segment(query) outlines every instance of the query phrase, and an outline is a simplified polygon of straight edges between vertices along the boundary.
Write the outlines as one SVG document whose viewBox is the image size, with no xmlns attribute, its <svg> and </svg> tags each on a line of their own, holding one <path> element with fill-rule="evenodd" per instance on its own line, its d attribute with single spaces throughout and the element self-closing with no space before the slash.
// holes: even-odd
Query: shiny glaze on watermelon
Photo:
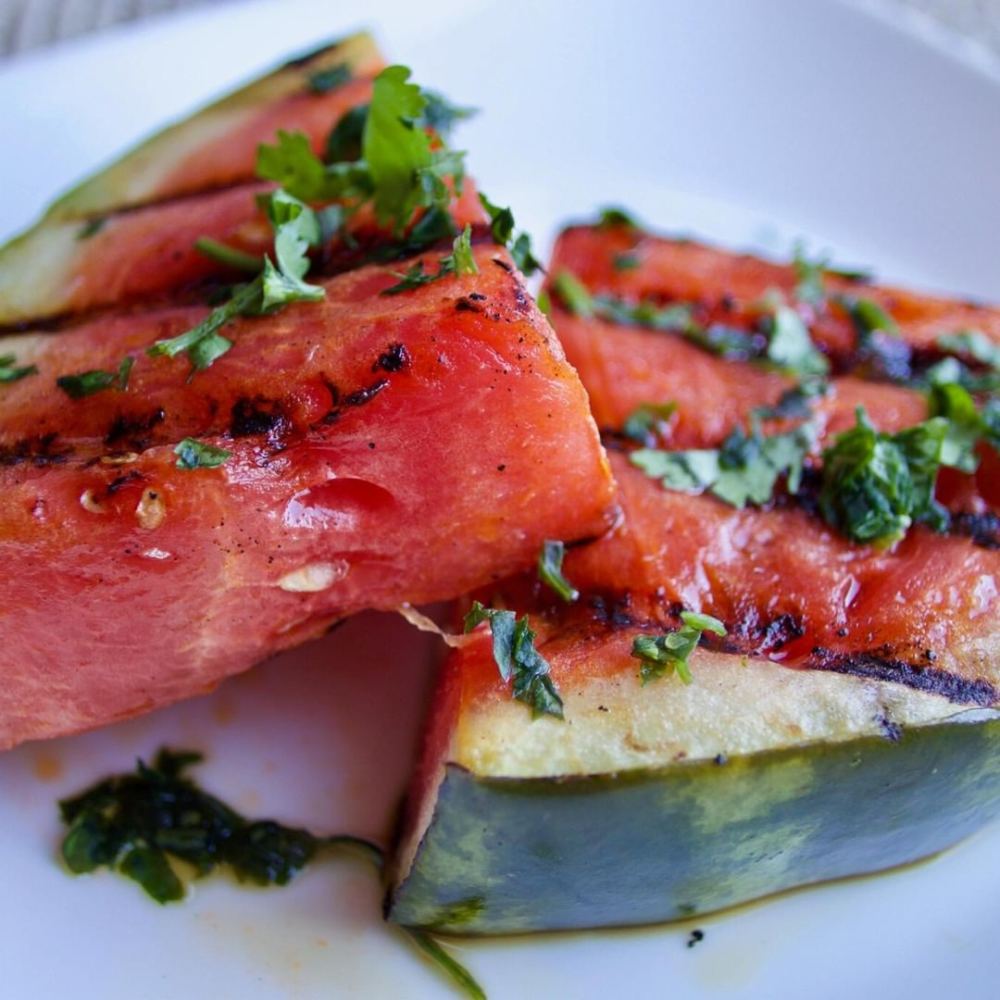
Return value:
<svg viewBox="0 0 1000 1000">
<path fill-rule="evenodd" d="M 94 320 L 58 333 L 19 336 L 21 358 L 38 364 L 39 374 L 3 387 L 0 429 L 0 560 L 4 566 L 0 614 L 5 643 L 0 658 L 0 745 L 89 728 L 203 691 L 268 654 L 321 633 L 330 623 L 356 610 L 449 598 L 532 563 L 544 537 L 592 537 L 605 530 L 613 489 L 582 388 L 503 250 L 484 244 L 475 249 L 479 275 L 447 278 L 399 296 L 379 294 L 396 281 L 396 265 L 366 266 L 324 281 L 326 300 L 292 306 L 273 316 L 239 320 L 224 330 L 235 347 L 189 381 L 187 359 L 149 358 L 142 351 L 154 340 L 180 332 L 205 315 L 206 307 L 173 307 Z M 70 401 L 53 383 L 57 375 L 113 365 L 126 353 L 137 358 L 128 387 Z M 178 470 L 172 446 L 187 435 L 229 449 L 233 457 L 218 469 Z M 443 249 L 423 258 L 433 270 Z"/>
</svg>

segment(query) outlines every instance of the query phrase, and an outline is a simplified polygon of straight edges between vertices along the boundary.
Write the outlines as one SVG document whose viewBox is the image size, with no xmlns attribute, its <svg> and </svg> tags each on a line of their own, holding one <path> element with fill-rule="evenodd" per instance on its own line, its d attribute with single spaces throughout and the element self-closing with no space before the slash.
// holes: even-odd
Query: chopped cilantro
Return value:
<svg viewBox="0 0 1000 1000">
<path fill-rule="evenodd" d="M 535 633 L 531 630 L 527 616 L 518 619 L 513 611 L 485 608 L 478 600 L 474 602 L 464 621 L 464 629 L 467 634 L 484 621 L 488 622 L 492 633 L 493 656 L 501 677 L 506 682 L 513 681 L 513 697 L 529 705 L 535 718 L 548 714 L 563 719 L 563 703 L 551 678 L 549 665 L 534 647 Z"/>
<path fill-rule="evenodd" d="M 796 310 L 784 304 L 777 304 L 767 319 L 766 331 L 768 335 L 768 341 L 766 355 L 768 360 L 785 371 L 805 376 L 826 374 L 829 370 L 829 362 L 825 355 L 819 351 L 811 339 L 808 328 Z"/>
<path fill-rule="evenodd" d="M 615 271 L 626 271 L 638 269 L 642 264 L 637 254 L 633 252 L 616 252 L 612 258 L 612 265 Z"/>
<path fill-rule="evenodd" d="M 351 67 L 345 63 L 316 71 L 310 74 L 307 81 L 308 86 L 311 91 L 318 94 L 324 94 L 339 88 L 349 81 L 352 77 Z"/>
<path fill-rule="evenodd" d="M 642 228 L 633 215 L 623 208 L 615 206 L 607 206 L 600 210 L 597 224 L 599 228 L 609 228 L 624 227 L 636 229 Z"/>
<path fill-rule="evenodd" d="M 465 229 L 454 240 L 452 253 L 440 259 L 437 273 L 426 271 L 422 259 L 411 265 L 406 272 L 394 272 L 400 281 L 382 291 L 381 295 L 395 295 L 424 286 L 448 276 L 472 274 L 478 273 L 478 268 L 471 247 L 471 225 L 466 225 Z"/>
<path fill-rule="evenodd" d="M 785 391 L 774 406 L 758 406 L 753 412 L 763 420 L 790 419 L 807 418 L 811 415 L 813 402 L 829 393 L 831 385 L 822 378 L 812 377 L 803 380 L 793 387 Z"/>
<path fill-rule="evenodd" d="M 477 114 L 477 109 L 469 107 L 462 107 L 454 104 L 438 92 L 424 89 L 423 93 L 426 103 L 420 121 L 422 126 L 433 131 L 444 140 L 448 139 L 452 130 L 457 123 L 468 119 Z"/>
<path fill-rule="evenodd" d="M 748 503 L 759 505 L 771 500 L 778 478 L 786 476 L 788 492 L 796 494 L 800 485 L 804 460 L 816 442 L 816 426 L 809 422 L 785 433 L 763 436 L 755 419 L 749 436 L 737 426 L 718 449 L 671 451 L 644 448 L 631 453 L 630 461 L 652 478 L 659 479 L 666 489 L 696 494 L 708 490 L 731 506 L 742 508 Z"/>
<path fill-rule="evenodd" d="M 36 365 L 32 364 L 23 366 L 16 366 L 16 356 L 13 354 L 0 355 L 0 383 L 9 383 L 17 381 L 27 376 L 37 374 L 38 370 Z"/>
<path fill-rule="evenodd" d="M 595 316 L 594 303 L 591 294 L 584 284 L 571 272 L 567 270 L 562 270 L 555 277 L 553 281 L 553 289 L 557 294 L 565 307 L 573 314 L 585 318 L 589 318 Z"/>
<path fill-rule="evenodd" d="M 325 149 L 325 158 L 327 163 L 332 163 L 358 160 L 361 156 L 362 140 L 365 124 L 367 120 L 369 104 L 353 107 L 340 118 L 329 134 Z"/>
<path fill-rule="evenodd" d="M 472 251 L 471 240 L 471 226 L 467 224 L 462 232 L 454 240 L 452 253 L 442 260 L 442 269 L 446 269 L 457 276 L 477 274 L 479 270 Z"/>
<path fill-rule="evenodd" d="M 61 844 L 61 854 L 72 874 L 90 873 L 102 867 L 114 870 L 138 883 L 151 898 L 162 904 L 180 901 L 185 895 L 185 886 L 174 866 L 174 859 L 186 862 L 200 878 L 225 865 L 241 880 L 264 886 L 285 886 L 310 863 L 334 852 L 347 851 L 360 855 L 381 875 L 385 860 L 383 848 L 368 840 L 348 834 L 323 837 L 269 820 L 250 820 L 199 787 L 184 772 L 203 759 L 200 753 L 162 748 L 150 766 L 139 759 L 135 772 L 112 776 L 59 803 L 61 818 L 68 829 Z M 410 928 L 400 929 L 470 1000 L 485 1000 L 485 993 L 468 971 L 426 931 Z"/>
<path fill-rule="evenodd" d="M 817 307 L 823 304 L 826 298 L 825 276 L 832 275 L 853 282 L 865 282 L 873 280 L 870 271 L 859 269 L 845 269 L 832 267 L 828 258 L 822 256 L 812 260 L 806 257 L 803 244 L 797 243 L 794 252 L 793 267 L 796 277 L 795 295 L 798 301 Z"/>
<path fill-rule="evenodd" d="M 874 430 L 863 408 L 858 407 L 855 427 L 839 435 L 824 452 L 820 509 L 828 522 L 856 541 L 887 546 L 901 539 L 914 521 L 922 521 L 939 530 L 947 526 L 948 514 L 933 497 L 936 472 L 945 459 L 945 443 L 949 430 L 947 418 L 938 416 L 892 436 Z"/>
<path fill-rule="evenodd" d="M 191 363 L 193 372 L 203 370 L 228 351 L 232 346 L 232 342 L 217 331 L 239 316 L 259 314 L 263 299 L 263 278 L 259 276 L 254 281 L 234 289 L 228 301 L 212 310 L 201 323 L 177 336 L 157 341 L 146 350 L 150 356 L 166 356 L 172 358 L 186 352 Z"/>
<path fill-rule="evenodd" d="M 726 629 L 719 620 L 709 615 L 684 611 L 680 616 L 683 624 L 681 628 L 658 636 L 640 635 L 633 640 L 632 656 L 640 660 L 640 677 L 643 685 L 665 676 L 676 674 L 683 683 L 690 684 L 692 680 L 688 661 L 691 654 L 698 645 L 704 632 L 708 631 L 720 637 L 726 636 Z"/>
<path fill-rule="evenodd" d="M 647 301 L 630 303 L 616 297 L 602 294 L 592 295 L 583 283 L 569 271 L 563 270 L 553 279 L 553 289 L 570 312 L 585 318 L 595 317 L 614 323 L 676 333 L 705 350 L 727 359 L 746 360 L 762 356 L 767 341 L 751 332 L 717 323 L 703 326 L 694 321 L 692 307 L 686 303 L 673 303 L 662 307 Z"/>
<path fill-rule="evenodd" d="M 181 440 L 174 449 L 174 453 L 177 457 L 176 466 L 181 469 L 190 470 L 201 468 L 215 468 L 225 463 L 231 455 L 230 451 L 188 437 Z"/>
<path fill-rule="evenodd" d="M 622 428 L 623 435 L 641 444 L 649 446 L 655 443 L 656 431 L 664 428 L 677 409 L 677 404 L 672 401 L 663 404 L 647 403 L 641 404 L 633 410 L 626 420 Z"/>
<path fill-rule="evenodd" d="M 530 236 L 526 232 L 514 233 L 515 221 L 511 209 L 498 206 L 490 201 L 485 194 L 480 193 L 479 200 L 491 219 L 491 235 L 496 243 L 508 247 L 517 267 L 526 277 L 544 269 L 541 263 L 533 254 Z"/>
<path fill-rule="evenodd" d="M 573 602 L 579 597 L 579 593 L 565 577 L 561 571 L 565 553 L 565 547 L 563 541 L 553 540 L 545 540 L 538 558 L 538 578 L 566 602 Z"/>
<path fill-rule="evenodd" d="M 72 375 L 61 376 L 56 379 L 56 383 L 71 399 L 80 399 L 114 387 L 123 392 L 127 387 L 130 373 L 135 359 L 128 355 L 120 363 L 116 371 L 91 370 Z"/>
<path fill-rule="evenodd" d="M 890 314 L 872 299 L 843 295 L 837 295 L 834 300 L 846 311 L 852 322 L 857 336 L 857 355 L 873 375 L 895 381 L 908 381 L 911 375 L 911 349 L 908 343 L 900 338 L 898 326 Z"/>
</svg>

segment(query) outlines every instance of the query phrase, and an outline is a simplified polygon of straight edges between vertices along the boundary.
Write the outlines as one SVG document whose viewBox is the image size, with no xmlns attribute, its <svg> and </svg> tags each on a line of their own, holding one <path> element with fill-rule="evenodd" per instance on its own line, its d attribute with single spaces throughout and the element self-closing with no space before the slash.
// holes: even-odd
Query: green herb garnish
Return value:
<svg viewBox="0 0 1000 1000">
<path fill-rule="evenodd" d="M 219 799 L 200 789 L 184 772 L 202 760 L 201 753 L 160 749 L 151 767 L 139 760 L 135 772 L 105 779 L 78 795 L 60 802 L 61 818 L 68 827 L 60 852 L 70 872 L 83 875 L 105 866 L 137 882 L 151 898 L 162 904 L 183 900 L 186 889 L 171 859 L 188 862 L 201 878 L 224 865 L 240 879 L 262 886 L 287 885 L 308 863 L 337 851 L 356 852 L 382 873 L 385 852 L 375 843 L 352 835 L 316 836 L 306 830 L 287 826 L 271 820 L 248 820 Z M 476 1000 L 485 1000 L 485 993 L 468 971 L 425 930 L 400 929 L 465 995 Z"/>
<path fill-rule="evenodd" d="M 566 602 L 573 602 L 579 597 L 579 593 L 565 577 L 562 572 L 562 566 L 565 554 L 565 546 L 563 542 L 558 540 L 545 540 L 543 544 L 538 561 L 537 570 L 539 579 L 551 589 Z"/>
<path fill-rule="evenodd" d="M 540 261 L 534 256 L 530 237 L 525 231 L 515 235 L 515 221 L 511 208 L 498 206 L 492 202 L 481 192 L 478 199 L 491 219 L 491 234 L 495 242 L 508 248 L 517 267 L 526 276 L 530 276 L 536 272 L 544 269 Z"/>
<path fill-rule="evenodd" d="M 811 341 L 807 327 L 796 311 L 782 303 L 767 302 L 768 311 L 761 319 L 758 332 L 713 323 L 706 326 L 695 322 L 691 305 L 686 303 L 673 303 L 663 307 L 647 301 L 631 303 L 610 295 L 594 294 L 571 272 L 563 270 L 553 279 L 553 289 L 570 312 L 585 318 L 594 317 L 618 324 L 676 333 L 702 349 L 726 359 L 764 361 L 791 373 L 807 376 L 827 373 L 830 363 Z"/>
<path fill-rule="evenodd" d="M 59 376 L 56 380 L 57 386 L 73 399 L 80 399 L 113 388 L 124 391 L 127 387 L 130 374 L 135 359 L 129 356 L 122 359 L 116 371 L 91 370 L 72 375 Z"/>
<path fill-rule="evenodd" d="M 400 280 L 395 284 L 383 290 L 380 295 L 395 295 L 421 287 L 449 276 L 457 276 L 478 273 L 478 266 L 472 253 L 471 240 L 471 226 L 466 225 L 465 229 L 454 240 L 452 253 L 440 259 L 438 271 L 434 273 L 426 271 L 422 260 L 413 264 L 404 272 L 394 272 Z"/>
<path fill-rule="evenodd" d="M 786 477 L 788 492 L 794 494 L 799 490 L 804 460 L 817 441 L 815 424 L 806 423 L 788 432 L 767 436 L 761 433 L 758 422 L 754 417 L 749 436 L 740 427 L 733 430 L 719 449 L 676 451 L 641 449 L 630 454 L 630 461 L 668 489 L 695 494 L 708 491 L 730 505 L 741 509 L 748 503 L 759 505 L 771 500 L 779 477 Z"/>
<path fill-rule="evenodd" d="M 600 209 L 597 223 L 598 227 L 603 229 L 621 227 L 636 229 L 642 228 L 633 215 L 623 208 L 616 206 L 608 206 Z"/>
<path fill-rule="evenodd" d="M 38 370 L 37 366 L 33 364 L 21 366 L 17 366 L 16 361 L 16 355 L 12 354 L 0 355 L 0 383 L 9 383 L 14 382 L 31 375 L 37 374 Z"/>
<path fill-rule="evenodd" d="M 857 353 L 860 360 L 870 369 L 872 374 L 894 381 L 909 381 L 911 374 L 911 361 L 912 351 L 910 345 L 900 337 L 898 326 L 890 314 L 872 299 L 843 295 L 839 295 L 832 299 L 846 311 L 852 322 L 857 336 Z"/>
<path fill-rule="evenodd" d="M 535 633 L 531 630 L 527 616 L 518 619 L 514 612 L 484 607 L 479 601 L 474 601 L 464 620 L 464 630 L 467 634 L 484 621 L 488 622 L 492 633 L 493 658 L 505 683 L 513 681 L 513 697 L 529 705 L 535 718 L 547 714 L 563 719 L 563 702 L 550 675 L 549 665 L 534 647 Z"/>
<path fill-rule="evenodd" d="M 637 254 L 633 252 L 616 252 L 612 258 L 612 265 L 615 271 L 628 271 L 637 269 L 641 266 L 641 262 Z"/>
<path fill-rule="evenodd" d="M 769 361 L 784 371 L 803 376 L 825 375 L 829 370 L 829 362 L 825 355 L 819 351 L 811 339 L 808 328 L 796 310 L 784 304 L 776 304 L 767 320 L 765 331 L 768 337 L 766 356 Z"/>
<path fill-rule="evenodd" d="M 856 426 L 838 436 L 824 452 L 820 508 L 825 519 L 855 541 L 885 546 L 900 540 L 914 522 L 924 522 L 936 530 L 943 530 L 948 524 L 948 512 L 933 498 L 937 471 L 947 458 L 946 443 L 949 433 L 949 421 L 940 415 L 894 435 L 883 434 L 874 429 L 863 408 L 856 411 Z"/>
<path fill-rule="evenodd" d="M 824 277 L 831 275 L 855 282 L 867 282 L 872 280 L 872 272 L 861 269 L 844 269 L 831 266 L 829 259 L 824 256 L 811 260 L 806 257 L 803 244 L 797 243 L 794 250 L 793 268 L 796 276 L 795 296 L 798 301 L 817 307 L 823 304 L 827 296 Z"/>
<path fill-rule="evenodd" d="M 623 435 L 643 445 L 651 446 L 655 441 L 655 432 L 664 428 L 677 409 L 677 404 L 671 401 L 663 404 L 644 403 L 635 408 L 626 420 L 622 428 Z"/>
<path fill-rule="evenodd" d="M 676 674 L 683 683 L 690 684 L 692 680 L 688 661 L 691 654 L 698 645 L 704 632 L 708 631 L 720 637 L 726 636 L 726 629 L 718 619 L 708 615 L 684 611 L 680 616 L 683 624 L 681 628 L 658 636 L 639 635 L 633 640 L 632 656 L 640 660 L 640 677 L 643 685 L 665 676 Z"/>
<path fill-rule="evenodd" d="M 174 449 L 174 453 L 177 457 L 176 466 L 181 469 L 190 470 L 201 468 L 216 468 L 225 463 L 231 455 L 230 451 L 188 437 L 181 440 Z"/>
<path fill-rule="evenodd" d="M 367 120 L 369 104 L 354 107 L 345 113 L 338 121 L 328 136 L 325 151 L 326 163 L 332 163 L 359 160 L 362 154 L 362 142 L 365 124 Z"/>
</svg>

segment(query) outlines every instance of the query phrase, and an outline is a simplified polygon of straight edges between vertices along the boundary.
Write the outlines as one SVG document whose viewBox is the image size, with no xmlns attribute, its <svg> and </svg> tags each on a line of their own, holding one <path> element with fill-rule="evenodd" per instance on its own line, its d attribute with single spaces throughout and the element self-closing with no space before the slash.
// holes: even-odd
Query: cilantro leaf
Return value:
<svg viewBox="0 0 1000 1000">
<path fill-rule="evenodd" d="M 908 381 L 911 375 L 912 350 L 907 342 L 900 338 L 898 326 L 890 314 L 872 299 L 843 295 L 839 295 L 832 299 L 846 311 L 852 322 L 857 336 L 857 354 L 872 375 L 895 381 Z"/>
<path fill-rule="evenodd" d="M 515 221 L 511 208 L 495 205 L 485 194 L 479 193 L 479 201 L 489 216 L 491 223 L 491 235 L 496 243 L 508 247 L 516 266 L 526 277 L 544 269 L 541 263 L 533 254 L 530 236 L 525 231 L 515 235 Z"/>
<path fill-rule="evenodd" d="M 636 229 L 642 228 L 633 215 L 623 208 L 616 206 L 608 206 L 600 209 L 597 225 L 603 229 L 621 227 Z"/>
<path fill-rule="evenodd" d="M 655 441 L 655 431 L 664 428 L 677 409 L 677 404 L 671 401 L 663 404 L 644 403 L 635 408 L 626 420 L 622 428 L 623 435 L 641 444 L 650 445 Z"/>
<path fill-rule="evenodd" d="M 71 399 L 80 399 L 111 388 L 116 388 L 120 391 L 125 391 L 135 359 L 128 355 L 120 363 L 116 371 L 91 370 L 72 375 L 59 376 L 55 382 Z"/>
<path fill-rule="evenodd" d="M 442 271 L 460 276 L 465 275 L 477 274 L 479 270 L 472 251 L 471 240 L 471 226 L 467 224 L 462 232 L 454 239 L 452 253 L 440 261 Z"/>
<path fill-rule="evenodd" d="M 640 660 L 640 678 L 643 685 L 665 676 L 676 674 L 683 683 L 690 684 L 692 680 L 688 659 L 698 645 L 704 632 L 708 631 L 720 637 L 725 636 L 726 630 L 721 621 L 709 615 L 684 611 L 680 616 L 683 624 L 681 628 L 658 636 L 640 635 L 633 640 L 632 656 Z"/>
<path fill-rule="evenodd" d="M 305 201 L 316 201 L 325 200 L 328 187 L 327 171 L 321 160 L 314 154 L 308 137 L 302 133 L 278 130 L 275 145 L 261 144 L 258 148 L 256 166 L 257 176 L 262 179 L 275 181 L 288 192 Z"/>
<path fill-rule="evenodd" d="M 214 469 L 223 464 L 233 453 L 223 448 L 216 448 L 215 445 L 207 444 L 194 438 L 187 437 L 177 443 L 173 453 L 177 456 L 177 469 Z"/>
<path fill-rule="evenodd" d="M 448 139 L 452 130 L 457 123 L 469 119 L 478 113 L 476 108 L 458 106 L 452 103 L 445 97 L 436 91 L 424 90 L 423 95 L 426 102 L 420 121 L 422 126 L 431 130 L 444 140 Z"/>
<path fill-rule="evenodd" d="M 534 647 L 535 633 L 531 630 L 527 616 L 518 619 L 512 611 L 484 607 L 478 600 L 474 602 L 464 621 L 464 630 L 467 634 L 484 621 L 489 623 L 493 641 L 493 655 L 502 679 L 506 682 L 513 682 L 512 690 L 514 698 L 531 706 L 533 716 L 550 715 L 563 719 L 563 704 L 549 672 L 549 665 Z"/>
<path fill-rule="evenodd" d="M 763 406 L 755 408 L 753 412 L 759 419 L 767 420 L 807 418 L 811 415 L 813 401 L 828 394 L 831 386 L 823 378 L 806 378 L 793 387 L 785 391 L 774 406 Z"/>
<path fill-rule="evenodd" d="M 825 355 L 817 349 L 810 336 L 808 328 L 796 310 L 786 305 L 780 304 L 775 307 L 768 324 L 767 358 L 780 368 L 798 375 L 825 375 L 829 370 L 829 362 Z"/>
<path fill-rule="evenodd" d="M 794 248 L 793 268 L 796 276 L 795 296 L 797 300 L 815 307 L 821 306 L 826 298 L 825 276 L 831 275 L 855 282 L 865 282 L 873 280 L 871 272 L 864 269 L 848 269 L 833 267 L 827 257 L 823 256 L 811 260 L 806 256 L 803 244 L 799 241 Z"/>
<path fill-rule="evenodd" d="M 935 417 L 895 435 L 886 435 L 875 430 L 862 407 L 857 407 L 855 427 L 840 434 L 824 452 L 820 509 L 828 522 L 856 541 L 884 546 L 899 541 L 914 521 L 924 521 L 939 530 L 947 525 L 947 514 L 933 498 L 935 477 L 942 462 L 949 421 L 942 417 Z"/>
<path fill-rule="evenodd" d="M 637 254 L 633 252 L 616 252 L 612 258 L 612 267 L 617 271 L 626 271 L 638 269 L 642 264 Z"/>
<path fill-rule="evenodd" d="M 561 270 L 555 277 L 553 281 L 553 288 L 568 311 L 577 316 L 584 318 L 592 318 L 595 314 L 594 303 L 590 292 L 584 284 L 571 272 L 567 270 Z"/>
<path fill-rule="evenodd" d="M 361 156 L 362 139 L 370 105 L 364 104 L 350 109 L 339 119 L 329 134 L 325 149 L 325 161 L 331 163 L 360 160 Z"/>
<path fill-rule="evenodd" d="M 212 310 L 204 320 L 189 330 L 175 337 L 159 340 L 147 349 L 147 355 L 173 357 L 186 352 L 192 365 L 192 373 L 205 369 L 232 347 L 232 342 L 218 332 L 225 325 L 239 316 L 259 313 L 263 299 L 263 278 L 259 277 L 252 282 L 236 287 L 228 301 Z"/>
<path fill-rule="evenodd" d="M 478 266 L 473 255 L 471 245 L 471 225 L 466 225 L 465 229 L 454 240 L 452 253 L 440 259 L 438 271 L 434 273 L 426 271 L 423 260 L 417 261 L 408 268 L 406 272 L 393 272 L 401 279 L 397 283 L 383 290 L 380 295 L 394 295 L 424 286 L 448 276 L 478 273 Z"/>
<path fill-rule="evenodd" d="M 651 477 L 658 479 L 666 489 L 695 494 L 708 490 L 724 502 L 741 509 L 748 503 L 759 505 L 771 500 L 778 479 L 785 475 L 789 492 L 795 494 L 799 489 L 804 461 L 816 441 L 816 426 L 811 423 L 803 424 L 791 431 L 769 436 L 763 436 L 755 423 L 749 436 L 737 426 L 718 449 L 672 451 L 640 449 L 629 456 L 631 462 Z"/>
<path fill-rule="evenodd" d="M 392 221 L 400 230 L 420 202 L 416 183 L 418 172 L 431 166 L 432 156 L 429 137 L 418 123 L 428 102 L 417 85 L 409 82 L 411 74 L 408 68 L 396 65 L 388 67 L 375 78 L 372 101 L 362 135 L 362 156 L 368 167 L 372 181 L 376 216 L 380 222 Z"/>
<path fill-rule="evenodd" d="M 538 558 L 538 578 L 566 602 L 573 602 L 579 597 L 579 593 L 565 577 L 561 571 L 565 553 L 565 547 L 563 541 L 553 540 L 545 540 Z"/>
<path fill-rule="evenodd" d="M 16 366 L 16 356 L 13 354 L 0 355 L 0 383 L 10 383 L 21 379 L 30 375 L 37 374 L 38 370 L 37 366 L 33 364 L 22 366 Z"/>
<path fill-rule="evenodd" d="M 975 452 L 975 445 L 983 431 L 983 421 L 974 401 L 968 391 L 956 382 L 931 385 L 929 397 L 929 412 L 931 417 L 943 417 L 947 422 L 944 445 L 941 454 L 941 464 L 959 469 L 968 473 L 974 472 L 978 466 L 978 458 Z"/>
</svg>

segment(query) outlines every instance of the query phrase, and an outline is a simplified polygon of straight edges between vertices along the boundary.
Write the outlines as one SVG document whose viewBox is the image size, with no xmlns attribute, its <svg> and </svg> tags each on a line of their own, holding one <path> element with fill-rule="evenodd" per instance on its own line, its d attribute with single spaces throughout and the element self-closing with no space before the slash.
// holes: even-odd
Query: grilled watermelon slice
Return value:
<svg viewBox="0 0 1000 1000">
<path fill-rule="evenodd" d="M 258 144 L 272 141 L 278 129 L 306 133 L 319 153 L 331 127 L 347 110 L 370 99 L 372 79 L 385 65 L 371 36 L 362 33 L 334 42 L 291 61 L 157 133 L 56 200 L 44 216 L 51 221 L 90 219 L 127 207 L 154 202 L 242 182 L 253 178 Z M 328 86 L 323 76 L 342 66 L 347 79 L 339 86 Z"/>
<path fill-rule="evenodd" d="M 676 402 L 660 431 L 670 448 L 715 447 L 759 405 L 775 406 L 793 380 L 764 367 L 713 355 L 676 330 L 660 331 L 569 313 L 552 287 L 554 323 L 572 362 L 579 368 L 609 445 L 624 518 L 608 536 L 568 553 L 564 573 L 583 596 L 569 608 L 534 580 L 520 579 L 494 589 L 482 599 L 527 615 L 564 702 L 565 721 L 532 717 L 497 674 L 488 636 L 477 633 L 445 663 L 387 904 L 393 920 L 459 933 L 500 933 L 655 922 L 693 916 L 796 886 L 900 865 L 948 847 L 1000 813 L 1000 694 L 996 461 L 986 452 L 977 474 L 942 477 L 937 495 L 954 513 L 948 535 L 917 526 L 892 549 L 851 543 L 820 519 L 808 496 L 780 496 L 765 507 L 736 509 L 711 496 L 670 492 L 633 465 L 623 425 L 638 404 Z M 550 274 L 571 271 L 593 294 L 691 309 L 702 329 L 715 321 L 749 333 L 759 300 L 777 287 L 793 302 L 803 278 L 792 269 L 686 242 L 667 241 L 620 224 L 571 229 L 559 240 Z M 829 276 L 825 300 L 797 306 L 832 365 L 831 392 L 812 404 L 822 438 L 844 427 L 855 404 L 863 401 L 873 422 L 889 432 L 926 417 L 926 398 L 913 389 L 863 377 L 870 361 L 835 294 L 849 292 L 880 304 L 900 327 L 893 357 L 915 368 L 940 352 L 939 336 L 970 324 L 999 342 L 998 311 Z M 690 658 L 693 684 L 667 677 L 642 685 L 634 640 L 676 629 L 684 607 L 719 617 L 727 637 L 702 643 Z"/>
<path fill-rule="evenodd" d="M 231 278 L 231 272 L 195 248 L 195 240 L 206 237 L 256 256 L 269 249 L 270 231 L 256 205 L 255 196 L 271 187 L 254 180 L 258 145 L 272 142 L 278 130 L 303 133 L 320 154 L 332 129 L 347 114 L 370 101 L 373 79 L 383 61 L 368 35 L 357 35 L 290 63 L 157 134 L 56 201 L 39 223 L 0 248 L 0 327 L 43 320 L 54 316 L 169 295 L 214 277 Z M 455 218 L 460 224 L 482 220 L 474 192 L 469 190 Z M 351 220 L 350 230 L 362 237 L 372 226 L 371 212 Z"/>
<path fill-rule="evenodd" d="M 494 243 L 471 182 L 461 189 L 453 171 L 434 178 L 436 222 L 411 239 L 420 214 L 377 218 L 372 204 L 352 202 L 349 232 L 338 242 L 318 240 L 308 286 L 301 285 L 310 238 L 279 226 L 264 244 L 252 183 L 219 189 L 217 185 L 248 175 L 256 142 L 309 107 L 309 138 L 325 137 L 340 113 L 328 103 L 357 79 L 322 94 L 302 91 L 314 70 L 339 65 L 353 51 L 348 45 L 296 65 L 173 129 L 108 171 L 92 190 L 112 192 L 115 203 L 185 193 L 185 197 L 117 214 L 61 272 L 70 285 L 59 309 L 114 304 L 107 310 L 72 315 L 57 326 L 0 336 L 0 557 L 7 568 L 0 608 L 5 643 L 0 658 L 0 746 L 87 729 L 208 690 L 226 676 L 322 631 L 353 611 L 445 599 L 530 565 L 546 536 L 592 537 L 606 530 L 614 486 L 583 389 L 505 248 Z M 274 246 L 278 286 L 317 300 L 263 309 L 267 270 L 236 290 L 204 286 L 236 275 L 207 267 L 190 246 L 196 235 L 214 236 L 252 254 Z M 164 188 L 162 168 L 217 147 L 232 151 L 227 170 Z M 152 345 L 195 330 L 209 316 L 226 324 L 209 338 L 211 357 L 149 355 Z M 205 292 L 231 295 L 221 313 L 210 311 Z M 256 288 L 261 304 L 248 311 L 233 304 Z M 433 233 L 470 223 L 456 243 Z M 140 177 L 143 193 L 118 181 Z M 211 189 L 187 194 L 189 181 Z"/>
</svg>

